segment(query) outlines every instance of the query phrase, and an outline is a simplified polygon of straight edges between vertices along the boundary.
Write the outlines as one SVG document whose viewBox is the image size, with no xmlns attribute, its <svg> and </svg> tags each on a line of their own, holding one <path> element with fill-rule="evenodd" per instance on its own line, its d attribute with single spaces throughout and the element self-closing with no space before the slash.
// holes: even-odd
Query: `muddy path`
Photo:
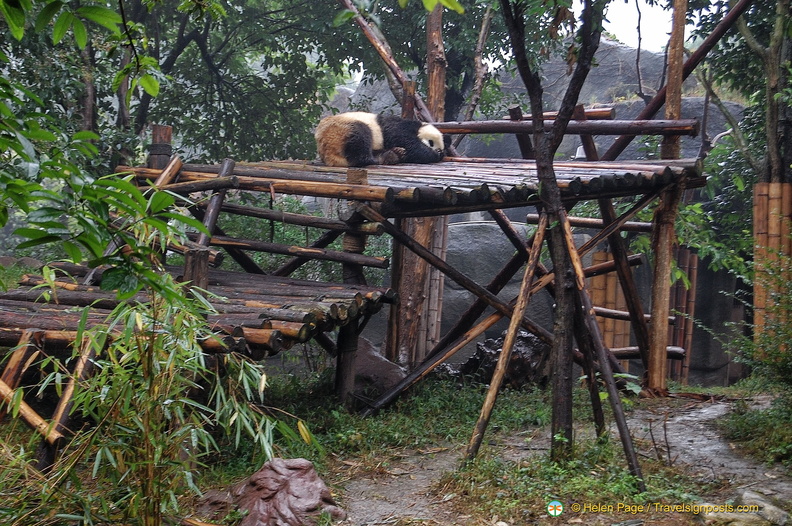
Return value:
<svg viewBox="0 0 792 526">
<path fill-rule="evenodd" d="M 731 402 L 711 400 L 707 402 L 691 402 L 683 406 L 671 409 L 662 407 L 638 410 L 629 415 L 628 422 L 633 435 L 636 439 L 652 445 L 653 454 L 661 456 L 671 462 L 686 464 L 693 475 L 700 480 L 727 481 L 733 489 L 754 488 L 767 495 L 783 502 L 792 502 L 792 480 L 781 467 L 767 466 L 741 454 L 740 449 L 720 436 L 716 422 L 731 409 Z M 759 397 L 754 403 L 761 406 L 767 405 L 770 401 Z"/>
<path fill-rule="evenodd" d="M 658 402 L 632 412 L 627 417 L 639 454 L 646 456 L 660 456 L 683 468 L 703 484 L 714 482 L 727 489 L 712 497 L 722 503 L 735 496 L 740 489 L 750 488 L 780 502 L 792 502 L 792 478 L 778 468 L 769 467 L 742 455 L 738 449 L 720 436 L 715 422 L 730 410 L 731 402 L 715 399 L 706 401 L 677 401 L 673 403 Z M 498 524 L 497 517 L 481 523 L 454 511 L 453 495 L 443 495 L 437 487 L 441 477 L 457 468 L 464 453 L 464 445 L 428 451 L 415 451 L 379 466 L 376 472 L 358 472 L 345 482 L 339 501 L 348 514 L 344 526 L 407 525 L 443 525 Z M 547 454 L 548 434 L 544 429 L 533 433 L 533 438 L 527 446 L 524 435 L 498 438 L 499 455 L 512 461 L 536 454 Z M 677 514 L 652 524 L 688 524 L 692 517 Z M 601 524 L 604 517 L 579 515 L 572 522 L 576 524 Z"/>
</svg>

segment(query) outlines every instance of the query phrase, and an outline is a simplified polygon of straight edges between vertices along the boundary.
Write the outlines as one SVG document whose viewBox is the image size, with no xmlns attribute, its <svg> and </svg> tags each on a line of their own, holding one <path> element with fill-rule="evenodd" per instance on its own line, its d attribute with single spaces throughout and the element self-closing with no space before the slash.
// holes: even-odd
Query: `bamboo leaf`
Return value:
<svg viewBox="0 0 792 526">
<path fill-rule="evenodd" d="M 7 23 L 13 37 L 18 40 L 21 40 L 24 35 L 25 14 L 22 9 L 10 5 L 4 1 L 0 1 L 0 9 Z"/>
<path fill-rule="evenodd" d="M 263 394 L 267 384 L 267 376 L 266 374 L 262 372 L 261 377 L 259 382 L 258 391 L 260 396 L 263 396 Z"/>
<path fill-rule="evenodd" d="M 298 420 L 297 425 L 299 433 L 301 437 L 305 443 L 310 445 L 312 442 L 312 435 L 309 430 L 306 424 L 302 420 Z"/>
</svg>

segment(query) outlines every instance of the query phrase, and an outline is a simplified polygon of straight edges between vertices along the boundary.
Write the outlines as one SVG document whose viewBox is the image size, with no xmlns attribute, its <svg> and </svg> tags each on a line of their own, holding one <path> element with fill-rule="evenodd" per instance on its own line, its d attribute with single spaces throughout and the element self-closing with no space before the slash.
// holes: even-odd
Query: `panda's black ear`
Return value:
<svg viewBox="0 0 792 526">
<path fill-rule="evenodd" d="M 444 144 L 444 148 L 447 152 L 451 146 L 453 141 L 452 136 L 448 134 L 444 134 L 443 137 Z"/>
</svg>

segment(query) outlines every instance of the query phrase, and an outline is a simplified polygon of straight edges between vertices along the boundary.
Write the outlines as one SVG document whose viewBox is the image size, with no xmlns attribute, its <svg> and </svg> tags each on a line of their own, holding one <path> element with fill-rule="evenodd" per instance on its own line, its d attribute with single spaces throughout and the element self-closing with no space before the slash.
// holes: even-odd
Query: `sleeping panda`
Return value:
<svg viewBox="0 0 792 526">
<path fill-rule="evenodd" d="M 389 115 L 380 115 L 363 112 L 348 112 L 326 117 L 319 122 L 315 134 L 320 159 L 328 166 L 357 167 L 375 164 L 420 163 L 432 163 L 441 161 L 444 156 L 444 137 L 433 125 Z"/>
</svg>

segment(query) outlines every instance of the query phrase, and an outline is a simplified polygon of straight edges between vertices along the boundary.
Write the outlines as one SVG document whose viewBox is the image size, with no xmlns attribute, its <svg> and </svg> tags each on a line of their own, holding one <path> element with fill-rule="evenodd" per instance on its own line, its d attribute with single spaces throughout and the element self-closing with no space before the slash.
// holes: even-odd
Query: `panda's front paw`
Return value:
<svg viewBox="0 0 792 526">
<path fill-rule="evenodd" d="M 407 154 L 406 149 L 401 147 L 395 147 L 383 152 L 380 160 L 381 164 L 391 165 L 400 163 L 404 160 Z"/>
</svg>

